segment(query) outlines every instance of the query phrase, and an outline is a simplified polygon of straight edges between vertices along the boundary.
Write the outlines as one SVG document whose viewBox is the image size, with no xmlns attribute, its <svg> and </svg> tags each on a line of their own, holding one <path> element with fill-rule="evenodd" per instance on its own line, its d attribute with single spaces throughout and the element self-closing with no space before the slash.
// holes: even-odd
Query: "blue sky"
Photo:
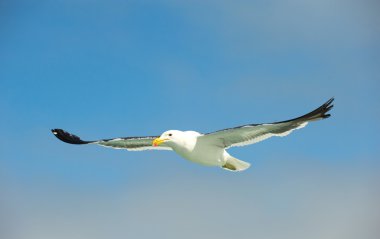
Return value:
<svg viewBox="0 0 380 239">
<path fill-rule="evenodd" d="M 150 238 L 158 235 L 164 238 L 346 238 L 375 238 L 379 216 L 379 145 L 378 140 L 380 113 L 379 106 L 379 5 L 374 1 L 233 1 L 85 1 L 26 1 L 2 1 L 0 5 L 0 110 L 0 188 L 2 192 L 0 202 L 2 233 L 9 238 L 101 238 L 119 237 Z M 289 119 L 308 112 L 333 96 L 337 99 L 330 119 L 314 123 L 284 138 L 272 138 L 259 144 L 230 150 L 233 155 L 253 164 L 248 171 L 236 174 L 215 168 L 202 167 L 184 160 L 172 152 L 130 152 L 91 146 L 74 146 L 58 142 L 50 132 L 50 128 L 62 128 L 88 139 L 109 138 L 122 136 L 159 135 L 168 129 L 191 130 L 206 132 L 248 123 L 270 122 Z"/>
</svg>

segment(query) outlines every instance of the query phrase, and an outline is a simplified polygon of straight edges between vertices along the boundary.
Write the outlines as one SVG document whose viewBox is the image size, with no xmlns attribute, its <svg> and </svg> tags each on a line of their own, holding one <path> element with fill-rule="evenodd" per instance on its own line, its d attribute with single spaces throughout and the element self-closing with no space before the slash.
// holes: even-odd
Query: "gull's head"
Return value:
<svg viewBox="0 0 380 239">
<path fill-rule="evenodd" d="M 169 130 L 165 132 L 161 135 L 161 136 L 153 140 L 153 146 L 158 146 L 162 144 L 166 146 L 171 146 L 175 145 L 180 144 L 183 138 L 183 136 L 184 132 L 177 130 Z"/>
</svg>

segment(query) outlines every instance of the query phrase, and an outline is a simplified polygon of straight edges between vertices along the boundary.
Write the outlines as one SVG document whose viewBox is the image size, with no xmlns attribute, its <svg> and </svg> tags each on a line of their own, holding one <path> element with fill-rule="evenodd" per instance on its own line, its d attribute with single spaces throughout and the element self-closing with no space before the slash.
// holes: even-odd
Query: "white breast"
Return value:
<svg viewBox="0 0 380 239">
<path fill-rule="evenodd" d="M 194 131 L 185 131 L 184 134 L 183 141 L 180 145 L 176 145 L 173 149 L 174 151 L 184 158 L 197 163 L 205 165 L 214 166 L 221 166 L 225 164 L 225 159 L 224 155 L 225 149 L 211 145 L 201 144 L 197 140 L 198 136 L 203 135 Z"/>
</svg>

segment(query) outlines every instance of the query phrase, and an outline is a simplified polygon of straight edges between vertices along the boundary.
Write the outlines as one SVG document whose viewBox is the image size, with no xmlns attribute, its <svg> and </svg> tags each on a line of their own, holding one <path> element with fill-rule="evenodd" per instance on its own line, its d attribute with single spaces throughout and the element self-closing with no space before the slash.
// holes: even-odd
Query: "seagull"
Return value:
<svg viewBox="0 0 380 239">
<path fill-rule="evenodd" d="M 209 133 L 204 134 L 194 131 L 169 130 L 158 136 L 127 137 L 89 141 L 85 141 L 73 134 L 67 132 L 61 129 L 51 129 L 52 133 L 60 140 L 67 143 L 80 145 L 85 144 L 94 144 L 117 149 L 125 149 L 129 151 L 154 150 L 173 150 L 179 155 L 186 159 L 196 163 L 208 166 L 217 166 L 230 171 L 241 171 L 250 167 L 250 163 L 238 159 L 230 155 L 226 150 L 231 147 L 250 145 L 264 140 L 274 136 L 286 136 L 296 129 L 304 128 L 310 122 L 324 119 L 331 116 L 327 113 L 333 106 L 334 97 L 325 103 L 311 112 L 300 117 L 280 122 L 257 124 L 250 124 L 224 129 Z"/>
</svg>

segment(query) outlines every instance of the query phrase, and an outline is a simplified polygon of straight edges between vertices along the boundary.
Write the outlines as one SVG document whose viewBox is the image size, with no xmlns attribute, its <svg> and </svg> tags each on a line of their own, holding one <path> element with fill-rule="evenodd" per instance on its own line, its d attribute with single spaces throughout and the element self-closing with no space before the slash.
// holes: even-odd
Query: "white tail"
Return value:
<svg viewBox="0 0 380 239">
<path fill-rule="evenodd" d="M 229 155 L 226 162 L 222 167 L 224 169 L 232 171 L 242 171 L 248 169 L 250 167 L 250 163 L 243 161 L 240 160 L 233 157 Z"/>
</svg>

